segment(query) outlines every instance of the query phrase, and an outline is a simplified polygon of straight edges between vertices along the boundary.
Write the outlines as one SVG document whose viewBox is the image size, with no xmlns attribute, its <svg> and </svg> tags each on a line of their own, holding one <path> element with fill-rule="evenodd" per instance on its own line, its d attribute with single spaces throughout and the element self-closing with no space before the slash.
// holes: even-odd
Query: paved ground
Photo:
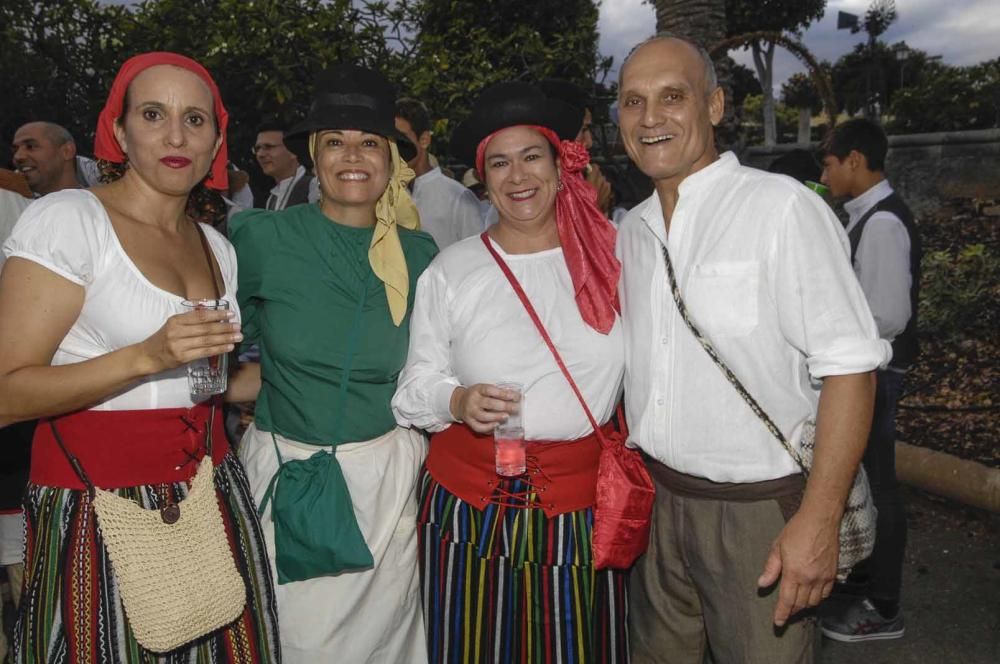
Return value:
<svg viewBox="0 0 1000 664">
<path fill-rule="evenodd" d="M 817 645 L 817 664 L 1000 664 L 1000 515 L 974 510 L 918 492 L 907 490 L 910 536 L 904 573 L 904 609 L 907 631 L 903 639 L 847 645 L 819 638 Z"/>
<path fill-rule="evenodd" d="M 1000 515 L 971 509 L 908 489 L 909 540 L 904 573 L 903 608 L 907 632 L 900 640 L 845 644 L 823 639 L 817 645 L 817 664 L 1000 664 Z"/>
</svg>

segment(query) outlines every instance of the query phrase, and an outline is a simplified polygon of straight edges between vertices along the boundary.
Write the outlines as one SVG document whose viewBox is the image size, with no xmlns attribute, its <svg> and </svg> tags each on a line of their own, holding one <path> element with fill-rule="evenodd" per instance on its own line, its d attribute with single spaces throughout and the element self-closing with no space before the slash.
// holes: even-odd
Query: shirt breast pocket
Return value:
<svg viewBox="0 0 1000 664">
<path fill-rule="evenodd" d="M 708 338 L 746 336 L 758 326 L 759 263 L 755 261 L 730 261 L 699 264 L 695 266 L 688 280 L 687 292 L 682 294 L 695 323 Z"/>
</svg>

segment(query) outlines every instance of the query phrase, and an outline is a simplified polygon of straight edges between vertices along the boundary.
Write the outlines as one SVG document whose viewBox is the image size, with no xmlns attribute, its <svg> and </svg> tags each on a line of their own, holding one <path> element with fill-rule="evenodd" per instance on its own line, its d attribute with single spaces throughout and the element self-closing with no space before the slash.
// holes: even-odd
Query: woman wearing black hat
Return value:
<svg viewBox="0 0 1000 664">
<path fill-rule="evenodd" d="M 419 280 L 408 359 L 392 404 L 398 423 L 434 432 L 421 486 L 419 527 L 423 599 L 430 661 L 478 662 L 622 662 L 628 659 L 625 573 L 593 569 L 591 541 L 600 427 L 604 436 L 621 392 L 624 359 L 616 290 L 620 266 L 614 255 L 614 229 L 596 207 L 595 193 L 580 177 L 588 156 L 580 144 L 559 140 L 561 117 L 554 104 L 533 86 L 510 82 L 486 90 L 475 104 L 471 118 L 456 131 L 454 142 L 478 171 L 500 216 L 487 233 L 452 245 L 439 255 Z M 525 441 L 524 473 L 512 478 L 499 476 L 492 432 L 512 415 L 520 416 Z M 555 359 L 558 352 L 581 395 L 580 399 Z M 519 383 L 521 396 L 500 384 Z M 551 348 L 536 325 L 543 326 L 551 338 Z M 537 325 L 524 301 L 537 312 Z"/>
<path fill-rule="evenodd" d="M 259 380 L 237 398 L 253 398 L 259 386 L 255 423 L 243 437 L 241 453 L 262 517 L 269 554 L 278 579 L 277 600 L 285 662 L 421 662 L 426 656 L 417 585 L 415 485 L 427 446 L 422 434 L 396 427 L 389 403 L 406 356 L 411 298 L 417 279 L 437 251 L 431 237 L 418 231 L 417 212 L 404 186 L 414 175 L 399 154 L 392 87 L 378 72 L 342 65 L 322 75 L 307 119 L 285 137 L 291 148 L 308 146 L 321 187 L 322 201 L 277 212 L 254 210 L 235 215 L 229 229 L 239 262 L 239 294 L 246 342 L 260 345 Z"/>
</svg>

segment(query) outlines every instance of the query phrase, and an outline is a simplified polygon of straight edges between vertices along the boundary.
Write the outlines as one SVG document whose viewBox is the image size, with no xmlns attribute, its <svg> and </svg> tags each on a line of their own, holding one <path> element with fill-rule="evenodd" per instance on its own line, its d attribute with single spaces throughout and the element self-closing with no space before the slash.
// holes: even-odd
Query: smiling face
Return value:
<svg viewBox="0 0 1000 664">
<path fill-rule="evenodd" d="M 320 132 L 316 140 L 315 160 L 316 172 L 322 188 L 324 208 L 330 205 L 337 207 L 370 207 L 373 213 L 376 203 L 387 188 L 390 175 L 390 151 L 388 141 L 384 136 L 356 130 L 328 130 Z M 333 218 L 338 219 L 335 212 Z"/>
<path fill-rule="evenodd" d="M 708 91 L 705 65 L 696 49 L 685 42 L 674 39 L 654 40 L 643 46 L 630 57 L 622 71 L 619 98 L 620 127 L 626 151 L 639 168 L 659 186 L 664 184 L 675 187 L 686 177 L 714 161 L 717 156 L 714 140 L 714 126 L 721 120 L 724 106 L 724 96 L 721 88 Z"/>
<path fill-rule="evenodd" d="M 519 126 L 502 130 L 491 139 L 485 150 L 484 161 L 485 184 L 490 198 L 498 213 L 500 223 L 513 223 L 523 225 L 542 225 L 555 222 L 555 202 L 560 173 L 550 143 L 538 132 L 527 127 Z"/>
<path fill-rule="evenodd" d="M 12 147 L 14 165 L 24 177 L 32 191 L 41 196 L 60 189 L 67 180 L 75 180 L 75 145 L 71 142 L 59 142 L 44 122 L 31 122 L 20 127 L 15 134 Z"/>
<path fill-rule="evenodd" d="M 204 179 L 221 144 L 214 117 L 212 95 L 206 83 L 193 73 L 181 68 L 168 65 L 158 65 L 141 72 L 130 84 L 126 98 L 127 107 L 115 125 L 115 136 L 130 162 L 126 177 L 137 177 L 155 190 L 171 195 L 187 195 L 194 186 Z"/>
</svg>

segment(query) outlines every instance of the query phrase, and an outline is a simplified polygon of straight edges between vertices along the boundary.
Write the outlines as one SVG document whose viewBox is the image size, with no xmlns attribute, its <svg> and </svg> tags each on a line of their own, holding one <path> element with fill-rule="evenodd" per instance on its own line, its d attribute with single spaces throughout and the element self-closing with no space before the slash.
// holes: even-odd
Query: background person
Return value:
<svg viewBox="0 0 1000 664">
<path fill-rule="evenodd" d="M 868 578 L 864 596 L 843 607 L 831 602 L 821 619 L 822 634 L 835 640 L 849 642 L 902 637 L 905 628 L 899 605 L 907 531 L 906 517 L 895 469 L 895 419 L 906 370 L 916 357 L 921 248 L 919 232 L 914 215 L 885 178 L 884 167 L 889 142 L 881 126 L 867 119 L 853 119 L 835 127 L 824 143 L 822 182 L 830 188 L 832 197 L 849 199 L 844 206 L 849 216 L 847 227 L 852 263 L 875 320 L 881 338 L 892 344 L 893 356 L 889 366 L 877 372 L 876 400 L 871 430 L 863 459 L 878 513 L 875 546 L 870 558 L 856 569 L 857 577 Z"/>
<path fill-rule="evenodd" d="M 309 116 L 285 138 L 297 144 L 306 140 L 322 189 L 322 203 L 296 206 L 280 211 L 251 210 L 235 215 L 229 229 L 240 263 L 239 294 L 247 342 L 260 344 L 260 364 L 246 364 L 244 371 L 259 373 L 238 396 L 241 401 L 257 397 L 256 418 L 242 440 L 241 455 L 262 514 L 271 566 L 277 571 L 282 654 L 285 662 L 422 662 L 426 653 L 418 590 L 415 489 L 427 444 L 421 433 L 396 427 L 389 404 L 406 356 L 412 295 L 416 281 L 437 251 L 431 236 L 418 231 L 417 213 L 405 185 L 414 176 L 400 156 L 396 141 L 406 141 L 394 128 L 395 95 L 389 82 L 377 71 L 339 65 L 319 77 Z M 305 479 L 304 491 L 320 491 L 312 512 L 274 511 L 282 492 L 290 489 L 289 473 L 317 466 L 321 468 L 314 484 Z M 296 539 L 320 538 L 335 527 L 346 536 L 332 545 L 331 553 L 317 553 L 319 547 L 304 547 L 296 569 L 285 568 L 283 555 Z M 333 564 L 360 547 L 371 562 L 345 568 Z"/>
<path fill-rule="evenodd" d="M 149 53 L 129 59 L 119 71 L 99 121 L 96 144 L 98 157 L 118 165 L 119 179 L 93 190 L 69 190 L 48 195 L 29 206 L 3 249 L 7 257 L 0 284 L 0 425 L 39 417 L 52 419 L 94 484 L 151 508 L 182 500 L 204 450 L 204 432 L 212 426 L 215 490 L 236 565 L 246 582 L 247 600 L 243 614 L 233 623 L 169 654 L 170 660 L 213 662 L 277 662 L 277 625 L 272 582 L 266 566 L 263 538 L 243 469 L 226 444 L 220 412 L 211 423 L 209 402 L 192 403 L 185 364 L 230 351 L 241 338 L 235 301 L 236 265 L 232 246 L 210 226 L 191 223 L 188 198 L 197 186 L 225 189 L 227 114 L 211 76 L 198 63 L 174 53 Z M 28 534 L 24 586 L 14 642 L 15 662 L 148 661 L 159 658 L 138 645 L 126 618 L 113 570 L 104 547 L 90 496 L 44 423 L 35 432 L 30 483 L 24 500 Z M 217 293 L 232 303 L 232 311 L 181 312 L 183 299 L 217 298 Z"/>
<path fill-rule="evenodd" d="M 41 196 L 65 189 L 79 188 L 85 185 L 78 176 L 76 144 L 71 134 L 63 127 L 54 123 L 41 121 L 24 124 L 16 131 L 12 145 L 13 162 L 19 173 L 24 176 L 35 196 Z"/>
<path fill-rule="evenodd" d="M 599 443 L 580 403 L 525 309 L 479 236 L 456 243 L 441 253 L 419 280 L 408 359 L 392 406 L 399 424 L 435 432 L 420 487 L 419 524 L 423 596 L 430 660 L 445 663 L 461 652 L 465 662 L 627 662 L 626 573 L 620 570 L 593 570 L 591 532 Z M 565 118 L 535 86 L 508 82 L 486 89 L 454 137 L 464 160 L 475 164 L 499 214 L 488 240 L 522 285 L 598 421 L 605 429 L 619 399 L 623 367 L 622 333 L 616 310 L 615 286 L 620 267 L 613 255 L 614 232 L 580 173 L 588 158 L 581 145 L 560 139 L 551 128 Z M 520 406 L 532 469 L 526 480 L 497 477 L 492 430 Z M 510 380 L 524 385 L 524 402 L 495 384 Z"/>
<path fill-rule="evenodd" d="M 263 173 L 275 181 L 275 186 L 270 190 L 263 207 L 268 210 L 283 210 L 293 206 L 315 201 L 316 197 L 310 198 L 311 190 L 314 186 L 314 179 L 300 162 L 298 156 L 285 145 L 285 127 L 278 124 L 268 123 L 259 127 L 255 143 L 252 149 L 255 157 Z"/>
<path fill-rule="evenodd" d="M 432 137 L 430 117 L 426 108 L 420 101 L 410 98 L 402 98 L 396 102 L 395 126 L 416 148 L 416 154 L 407 162 L 416 175 L 411 185 L 412 197 L 420 216 L 421 229 L 433 236 L 440 250 L 462 239 L 480 234 L 484 228 L 481 211 L 478 201 L 463 185 L 442 172 L 439 166 L 431 164 L 429 150 Z"/>
</svg>

